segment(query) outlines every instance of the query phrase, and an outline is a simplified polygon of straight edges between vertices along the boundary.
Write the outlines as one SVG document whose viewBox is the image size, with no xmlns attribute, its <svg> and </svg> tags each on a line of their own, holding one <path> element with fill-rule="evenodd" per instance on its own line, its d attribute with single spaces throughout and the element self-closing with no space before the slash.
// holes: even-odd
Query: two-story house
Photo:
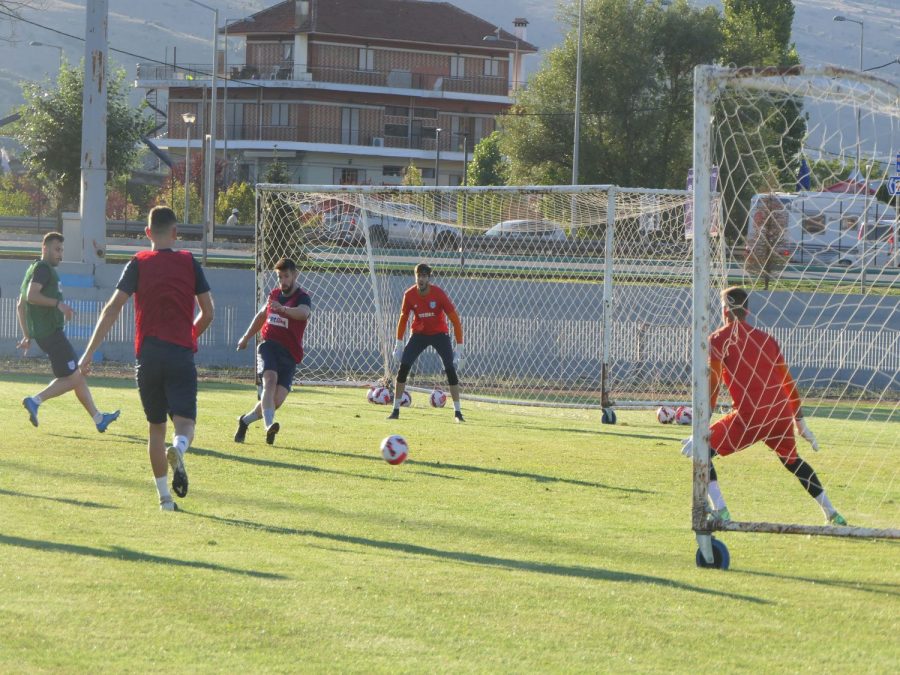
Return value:
<svg viewBox="0 0 900 675">
<path fill-rule="evenodd" d="M 417 0 L 288 0 L 221 28 L 226 41 L 241 41 L 243 58 L 235 60 L 233 49 L 218 53 L 216 152 L 227 160 L 230 176 L 256 182 L 275 158 L 288 165 L 292 182 L 311 184 L 399 184 L 406 166 L 413 163 L 422 170 L 425 184 L 454 185 L 462 183 L 465 163 L 476 143 L 495 129 L 495 117 L 512 105 L 514 92 L 523 80 L 523 57 L 538 50 L 526 40 L 526 19 L 515 19 L 513 34 L 445 2 L 424 2 Z M 207 64 L 139 64 L 136 86 L 151 91 L 163 123 L 155 143 L 177 157 L 185 152 L 187 137 L 185 112 L 196 117 L 191 129 L 191 148 L 196 152 L 209 128 L 211 66 Z"/>
</svg>

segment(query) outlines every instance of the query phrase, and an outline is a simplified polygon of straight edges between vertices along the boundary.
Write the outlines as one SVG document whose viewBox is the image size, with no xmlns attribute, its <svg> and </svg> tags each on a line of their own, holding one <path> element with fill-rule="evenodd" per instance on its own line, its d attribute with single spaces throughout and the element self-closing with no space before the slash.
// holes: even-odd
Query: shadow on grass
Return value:
<svg viewBox="0 0 900 675">
<path fill-rule="evenodd" d="M 119 507 L 110 505 L 87 501 L 57 497 L 51 497 L 47 496 L 0 489 L 0 495 L 38 499 L 50 501 L 77 506 L 89 508 L 106 509 L 115 509 Z"/>
<path fill-rule="evenodd" d="M 737 570 L 735 574 L 740 574 L 785 580 L 806 582 L 813 584 L 866 592 L 882 595 L 900 596 L 900 585 L 886 582 L 860 582 L 836 580 L 820 578 L 802 577 L 790 575 L 748 570 Z"/>
<path fill-rule="evenodd" d="M 215 564 L 153 555 L 116 546 L 106 549 L 85 546 L 81 545 L 30 539 L 0 534 L 0 545 L 12 546 L 41 551 L 46 551 L 89 556 L 100 558 L 133 562 L 150 563 L 171 566 L 194 568 L 266 579 L 283 580 L 289 578 L 283 575 L 229 567 Z"/>
<path fill-rule="evenodd" d="M 274 534 L 306 537 L 368 547 L 400 553 L 424 556 L 515 571 L 521 571 L 558 576 L 616 582 L 649 584 L 759 604 L 772 604 L 763 598 L 715 590 L 660 577 L 616 571 L 592 567 L 560 565 L 439 549 L 412 544 L 374 539 L 370 538 L 311 530 L 306 530 L 267 525 L 250 521 L 227 518 L 194 512 L 190 514 L 198 517 L 233 526 L 252 529 Z"/>
<path fill-rule="evenodd" d="M 653 491 L 636 488 L 618 487 L 600 483 L 575 479 L 562 478 L 512 470 L 446 463 L 415 460 L 410 459 L 405 462 L 404 466 L 421 467 L 440 470 L 452 470 L 527 479 L 540 483 L 558 483 L 630 493 L 645 494 L 657 494 Z M 383 462 L 382 458 L 372 456 L 353 453 L 313 449 L 295 449 L 296 451 L 378 462 Z M 429 475 L 436 475 L 423 471 L 418 473 Z"/>
<path fill-rule="evenodd" d="M 538 431 L 561 433 L 566 433 L 587 434 L 600 437 L 616 436 L 635 439 L 658 440 L 674 443 L 678 440 L 670 436 L 665 436 L 653 434 L 633 432 L 622 432 L 612 431 L 608 425 L 596 430 L 586 429 L 562 429 L 532 425 L 523 425 L 518 427 L 520 429 L 526 429 Z M 690 435 L 690 427 L 686 427 L 685 436 Z"/>
<path fill-rule="evenodd" d="M 218 451 L 192 447 L 189 451 L 187 456 L 201 456 L 270 468 L 337 475 L 368 480 L 396 482 L 396 478 L 388 478 L 322 468 L 310 465 L 296 464 L 252 457 L 223 453 Z"/>
</svg>

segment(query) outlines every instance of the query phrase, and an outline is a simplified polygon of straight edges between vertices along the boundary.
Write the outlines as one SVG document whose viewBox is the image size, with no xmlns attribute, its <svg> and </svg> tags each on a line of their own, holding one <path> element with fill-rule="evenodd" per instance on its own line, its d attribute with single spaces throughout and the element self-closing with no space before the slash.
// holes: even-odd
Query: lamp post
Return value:
<svg viewBox="0 0 900 675">
<path fill-rule="evenodd" d="M 862 21 L 839 15 L 833 17 L 833 21 L 838 22 L 850 22 L 859 25 L 860 29 L 859 64 L 859 71 L 863 73 L 864 33 L 864 24 Z M 860 163 L 860 136 L 861 132 L 860 117 L 860 109 L 856 105 L 856 162 L 855 171 L 859 173 Z"/>
<path fill-rule="evenodd" d="M 230 23 L 241 22 L 253 22 L 256 20 L 252 17 L 245 18 L 225 18 L 224 23 L 224 48 L 223 69 L 224 73 L 223 104 L 224 119 L 223 132 L 223 158 L 225 165 L 225 184 L 229 185 L 228 141 L 229 134 L 228 129 L 229 120 L 228 111 L 228 92 L 229 84 L 231 79 L 228 70 L 228 27 Z"/>
<path fill-rule="evenodd" d="M 61 46 L 32 40 L 29 42 L 29 46 L 38 47 L 45 47 L 54 48 L 58 50 L 59 54 L 59 70 L 61 70 L 63 64 L 64 52 L 64 48 Z"/>
<path fill-rule="evenodd" d="M 185 175 L 184 180 L 184 223 L 188 225 L 190 216 L 190 154 L 191 130 L 196 120 L 196 115 L 193 113 L 183 113 L 182 118 L 187 128 L 186 143 Z"/>
<path fill-rule="evenodd" d="M 463 186 L 467 186 L 467 176 L 468 154 L 468 133 L 463 133 L 464 157 L 464 164 L 463 168 L 464 172 L 463 177 Z"/>
<path fill-rule="evenodd" d="M 215 154 L 217 123 L 217 71 L 218 31 L 218 10 L 197 0 L 186 0 L 191 3 L 213 12 L 214 17 L 213 26 L 213 56 L 211 72 L 211 79 L 209 143 L 209 150 L 207 154 L 206 180 L 203 233 L 202 237 L 203 245 L 203 257 L 202 262 L 205 266 L 207 259 L 208 238 L 214 225 L 215 175 Z"/>
<path fill-rule="evenodd" d="M 435 171 L 435 186 L 438 186 L 439 182 L 440 154 L 440 135 L 442 131 L 442 128 L 435 128 L 436 136 L 436 148 Z"/>
<path fill-rule="evenodd" d="M 579 7 L 577 42 L 576 72 L 575 95 L 573 156 L 572 175 L 571 185 L 577 185 L 579 182 L 579 158 L 580 136 L 580 112 L 582 57 L 584 10 L 584 0 L 580 0 Z"/>
</svg>

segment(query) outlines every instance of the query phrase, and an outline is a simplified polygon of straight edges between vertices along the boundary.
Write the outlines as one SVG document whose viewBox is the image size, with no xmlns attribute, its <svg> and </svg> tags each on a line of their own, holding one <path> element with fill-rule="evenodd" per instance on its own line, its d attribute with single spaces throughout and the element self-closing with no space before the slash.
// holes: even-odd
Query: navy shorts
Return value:
<svg viewBox="0 0 900 675">
<path fill-rule="evenodd" d="M 402 354 L 401 361 L 401 365 L 406 365 L 411 367 L 422 352 L 429 346 L 433 347 L 442 360 L 445 370 L 448 371 L 453 368 L 453 350 L 449 335 L 445 333 L 428 335 L 420 334 L 413 334 L 407 343 Z"/>
<path fill-rule="evenodd" d="M 293 357 L 286 348 L 274 341 L 268 340 L 260 343 L 257 349 L 257 372 L 260 376 L 264 371 L 274 371 L 277 375 L 277 384 L 290 391 L 296 370 L 297 364 Z"/>
<path fill-rule="evenodd" d="M 142 344 L 136 367 L 136 379 L 143 408 L 148 422 L 152 424 L 165 423 L 167 416 L 178 416 L 193 420 L 197 418 L 197 375 L 192 349 L 152 338 L 146 338 Z"/>
<path fill-rule="evenodd" d="M 66 377 L 73 374 L 77 368 L 77 357 L 73 348 L 62 330 L 57 330 L 49 335 L 35 340 L 40 348 L 48 355 L 54 376 L 58 378 Z"/>
</svg>

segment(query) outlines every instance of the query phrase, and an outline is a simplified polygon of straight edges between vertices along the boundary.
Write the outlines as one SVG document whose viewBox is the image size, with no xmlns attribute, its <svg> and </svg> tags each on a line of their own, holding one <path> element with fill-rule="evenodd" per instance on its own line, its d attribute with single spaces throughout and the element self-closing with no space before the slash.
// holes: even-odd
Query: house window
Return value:
<svg viewBox="0 0 900 675">
<path fill-rule="evenodd" d="M 456 55 L 450 57 L 450 78 L 461 78 L 465 76 L 465 61 L 464 57 Z"/>
<path fill-rule="evenodd" d="M 285 103 L 275 103 L 271 104 L 270 113 L 270 124 L 273 126 L 289 126 L 289 104 Z"/>
<path fill-rule="evenodd" d="M 386 124 L 384 130 L 385 136 L 391 137 L 408 138 L 408 125 L 390 124 Z"/>
<path fill-rule="evenodd" d="M 355 108 L 341 108 L 341 143 L 355 145 L 359 144 L 359 109 Z"/>
<path fill-rule="evenodd" d="M 389 106 L 385 106 L 384 114 L 387 116 L 404 117 L 409 117 L 409 107 Z"/>
<path fill-rule="evenodd" d="M 414 117 L 418 118 L 433 119 L 437 119 L 438 113 L 437 109 L 421 108 L 414 108 Z"/>
<path fill-rule="evenodd" d="M 383 166 L 382 173 L 383 177 L 396 177 L 403 178 L 405 171 L 405 167 L 401 166 Z"/>
<path fill-rule="evenodd" d="M 814 235 L 823 233 L 826 229 L 826 220 L 824 214 L 818 214 L 820 215 L 804 216 L 801 222 L 802 228 L 806 233 Z"/>
<path fill-rule="evenodd" d="M 435 174 L 434 173 L 434 167 L 424 167 L 420 169 L 423 178 L 433 179 Z"/>
<path fill-rule="evenodd" d="M 484 76 L 499 77 L 501 70 L 501 59 L 490 58 L 484 60 Z"/>
<path fill-rule="evenodd" d="M 359 70 L 368 71 L 372 71 L 375 69 L 374 64 L 374 49 L 368 48 L 359 48 L 358 66 Z"/>
<path fill-rule="evenodd" d="M 362 184 L 365 180 L 365 170 L 346 167 L 333 168 L 333 180 L 335 185 L 357 185 Z"/>
</svg>

